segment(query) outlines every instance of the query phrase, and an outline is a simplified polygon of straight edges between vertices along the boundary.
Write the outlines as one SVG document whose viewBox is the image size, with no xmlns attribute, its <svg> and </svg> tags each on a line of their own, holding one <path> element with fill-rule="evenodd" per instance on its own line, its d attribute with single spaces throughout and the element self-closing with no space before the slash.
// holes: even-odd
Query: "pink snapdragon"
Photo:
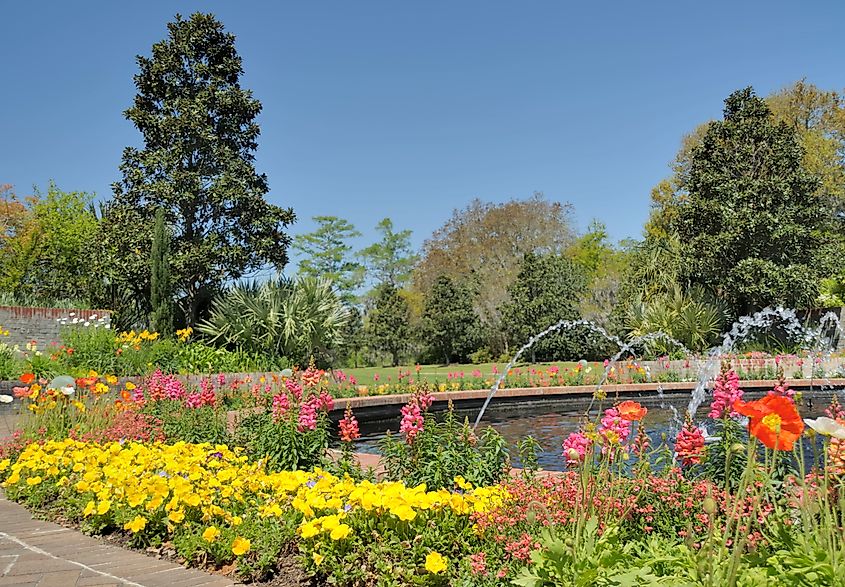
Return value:
<svg viewBox="0 0 845 587">
<path fill-rule="evenodd" d="M 628 438 L 631 432 L 631 422 L 622 418 L 619 412 L 615 407 L 606 409 L 600 423 L 599 432 L 604 440 L 604 445 L 601 450 L 605 453 L 608 446 L 615 444 L 623 444 Z"/>
<path fill-rule="evenodd" d="M 567 465 L 576 465 L 584 460 L 591 443 L 590 439 L 580 431 L 571 433 L 563 442 L 562 446 L 563 450 L 563 455 L 566 459 Z"/>
<path fill-rule="evenodd" d="M 285 380 L 285 385 L 287 389 L 294 398 L 298 401 L 302 400 L 303 389 L 301 385 L 293 379 L 289 378 Z"/>
<path fill-rule="evenodd" d="M 319 394 L 316 398 L 318 409 L 327 411 L 328 412 L 332 410 L 334 406 L 334 400 L 332 396 L 327 392 L 325 390 L 321 390 Z"/>
<path fill-rule="evenodd" d="M 313 396 L 305 402 L 301 404 L 299 412 L 298 423 L 298 430 L 301 432 L 308 430 L 312 431 L 317 429 L 317 417 L 320 404 L 319 398 Z"/>
<path fill-rule="evenodd" d="M 150 400 L 155 401 L 164 399 L 177 400 L 183 399 L 186 395 L 186 391 L 182 383 L 173 375 L 166 375 L 158 368 L 148 379 L 146 385 Z"/>
<path fill-rule="evenodd" d="M 420 406 L 415 395 L 409 403 L 402 407 L 401 411 L 402 415 L 402 419 L 400 425 L 400 433 L 405 434 L 408 444 L 412 443 L 417 435 L 423 430 L 424 424 L 424 420 Z"/>
<path fill-rule="evenodd" d="M 705 438 L 701 429 L 694 425 L 691 419 L 687 417 L 686 421 L 676 437 L 675 446 L 675 454 L 680 461 L 682 466 L 688 466 L 701 463 L 704 454 Z"/>
<path fill-rule="evenodd" d="M 290 408 L 290 401 L 288 395 L 284 393 L 279 393 L 281 394 L 274 395 L 272 401 L 272 415 L 274 422 L 278 422 L 283 418 Z"/>
<path fill-rule="evenodd" d="M 733 369 L 728 369 L 722 371 L 716 379 L 713 391 L 713 399 L 708 416 L 713 419 L 718 419 L 728 415 L 733 416 L 737 415 L 733 408 L 734 402 L 742 398 L 743 392 L 740 388 L 739 381 L 739 377 Z"/>
</svg>

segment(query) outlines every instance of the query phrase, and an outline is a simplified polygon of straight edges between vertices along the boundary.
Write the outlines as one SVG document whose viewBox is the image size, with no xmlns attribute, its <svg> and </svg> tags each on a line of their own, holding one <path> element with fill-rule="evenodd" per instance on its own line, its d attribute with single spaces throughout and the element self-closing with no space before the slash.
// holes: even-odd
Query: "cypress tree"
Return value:
<svg viewBox="0 0 845 587">
<path fill-rule="evenodd" d="M 165 223 L 164 210 L 160 207 L 156 212 L 153 239 L 151 250 L 151 298 L 152 312 L 150 318 L 151 327 L 163 336 L 167 336 L 173 333 L 173 307 L 171 295 L 171 280 L 169 264 L 169 235 Z"/>
</svg>

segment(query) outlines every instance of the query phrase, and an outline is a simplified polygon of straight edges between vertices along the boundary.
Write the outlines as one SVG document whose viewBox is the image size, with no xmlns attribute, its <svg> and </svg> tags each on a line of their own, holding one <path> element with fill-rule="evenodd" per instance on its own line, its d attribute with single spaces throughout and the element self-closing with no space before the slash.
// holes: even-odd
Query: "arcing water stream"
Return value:
<svg viewBox="0 0 845 587">
<path fill-rule="evenodd" d="M 833 327 L 834 335 L 845 336 L 845 332 L 837 316 L 831 312 L 824 315 L 816 329 L 804 327 L 794 310 L 779 307 L 765 309 L 737 320 L 721 338 L 721 344 L 707 351 L 706 359 L 700 367 L 696 385 L 692 393 L 686 412 L 693 419 L 698 408 L 705 399 L 713 380 L 718 373 L 722 357 L 752 333 L 778 326 L 794 341 L 799 342 L 805 350 L 816 350 L 823 342 L 829 355 L 832 349 L 829 341 L 824 341 L 824 333 Z M 531 338 L 519 349 L 493 384 L 475 421 L 473 428 L 477 428 L 492 399 L 519 358 L 536 343 L 547 335 L 558 331 L 584 327 L 616 344 L 620 350 L 609 361 L 597 386 L 597 390 L 606 383 L 611 367 L 626 353 L 634 354 L 634 348 L 646 342 L 659 339 L 675 345 L 688 356 L 693 355 L 682 343 L 661 332 L 657 332 L 634 338 L 626 343 L 594 323 L 584 320 L 561 320 Z M 677 420 L 681 419 L 672 405 Z M 662 390 L 658 389 L 658 394 L 662 399 Z"/>
</svg>

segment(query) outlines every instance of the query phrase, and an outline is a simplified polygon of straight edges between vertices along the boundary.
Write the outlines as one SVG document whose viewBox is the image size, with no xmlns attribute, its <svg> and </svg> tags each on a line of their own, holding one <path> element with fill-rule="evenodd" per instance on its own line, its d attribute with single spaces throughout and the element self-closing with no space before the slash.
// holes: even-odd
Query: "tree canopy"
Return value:
<svg viewBox="0 0 845 587">
<path fill-rule="evenodd" d="M 734 314 L 746 313 L 773 303 L 802 307 L 812 303 L 817 294 L 819 276 L 814 263 L 830 229 L 832 200 L 819 189 L 819 180 L 802 166 L 804 151 L 794 129 L 783 122 L 774 122 L 767 104 L 748 88 L 734 93 L 725 100 L 724 119 L 710 124 L 699 145 L 692 149 L 687 182 L 688 197 L 679 207 L 675 225 L 680 241 L 682 279 L 709 289 L 729 304 Z"/>
<path fill-rule="evenodd" d="M 354 299 L 356 291 L 364 280 L 364 267 L 353 258 L 352 251 L 353 247 L 348 241 L 362 234 L 349 221 L 335 216 L 316 216 L 312 218 L 317 224 L 315 231 L 295 236 L 292 247 L 302 255 L 299 265 L 299 274 L 329 279 L 337 289 L 344 300 L 350 302 Z"/>
<path fill-rule="evenodd" d="M 507 344 L 502 332 L 500 309 L 508 299 L 508 288 L 517 276 L 525 254 L 562 253 L 573 240 L 570 205 L 547 200 L 541 193 L 535 193 L 532 197 L 521 200 L 511 200 L 500 204 L 486 203 L 476 199 L 463 209 L 453 211 L 452 217 L 424 243 L 421 258 L 414 275 L 414 287 L 424 293 L 430 291 L 440 276 L 449 276 L 455 283 L 465 285 L 478 292 L 475 309 L 487 332 L 488 342 L 495 354 L 502 352 Z"/>
<path fill-rule="evenodd" d="M 121 269 L 112 277 L 141 298 L 148 300 L 150 276 L 149 259 L 155 210 L 162 208 L 171 231 L 171 276 L 188 324 L 195 323 L 203 306 L 223 284 L 268 265 L 281 269 L 286 263 L 289 238 L 283 229 L 295 220 L 292 210 L 269 204 L 264 198 L 268 191 L 267 178 L 254 169 L 254 155 L 260 130 L 256 120 L 262 104 L 240 85 L 243 63 L 235 48 L 235 39 L 213 15 L 196 13 L 186 20 L 179 16 L 168 25 L 168 38 L 153 45 L 151 57 L 137 56 L 139 73 L 133 77 L 138 93 L 125 115 L 142 134 L 144 148 L 126 147 L 120 168 L 123 178 L 113 186 L 114 198 L 105 208 L 101 256 L 104 263 Z"/>
</svg>

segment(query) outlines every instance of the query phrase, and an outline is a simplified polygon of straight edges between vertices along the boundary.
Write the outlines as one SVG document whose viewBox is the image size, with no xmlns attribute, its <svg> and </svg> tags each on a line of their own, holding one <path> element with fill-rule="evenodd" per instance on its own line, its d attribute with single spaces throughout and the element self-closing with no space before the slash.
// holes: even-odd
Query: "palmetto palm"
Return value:
<svg viewBox="0 0 845 587">
<path fill-rule="evenodd" d="M 212 302 L 209 318 L 198 326 L 199 331 L 210 336 L 216 343 L 247 351 L 283 356 L 296 361 L 303 361 L 313 354 L 318 354 L 341 342 L 343 328 L 350 312 L 335 293 L 329 280 L 323 278 L 301 277 L 294 280 L 282 276 L 265 282 L 244 282 L 231 287 Z"/>
</svg>

